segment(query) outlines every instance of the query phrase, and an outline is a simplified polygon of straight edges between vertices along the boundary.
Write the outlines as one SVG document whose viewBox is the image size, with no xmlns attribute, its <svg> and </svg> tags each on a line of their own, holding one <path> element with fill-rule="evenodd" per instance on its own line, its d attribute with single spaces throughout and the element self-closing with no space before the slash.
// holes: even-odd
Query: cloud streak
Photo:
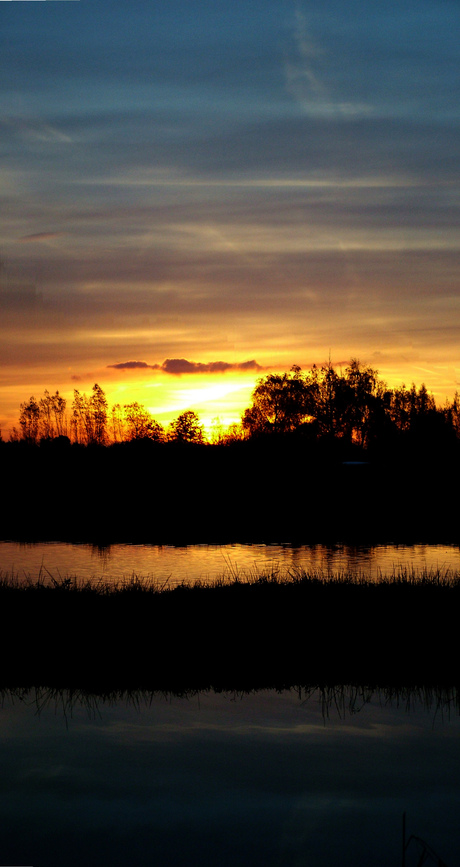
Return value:
<svg viewBox="0 0 460 867">
<path fill-rule="evenodd" d="M 420 367 L 441 371 L 426 382 L 441 401 L 458 386 L 460 332 L 458 262 L 460 247 L 458 156 L 460 146 L 458 4 L 449 0 L 381 4 L 332 0 L 314 6 L 302 0 L 252 0 L 250 17 L 244 4 L 197 0 L 190 16 L 190 0 L 133 1 L 128 4 L 99 3 L 31 3 L 25 18 L 19 3 L 5 3 L 0 68 L 1 129 L 5 145 L 0 180 L 0 258 L 6 263 L 0 275 L 0 412 L 10 414 L 34 390 L 69 388 L 71 378 L 80 375 L 83 389 L 92 386 L 87 372 L 112 389 L 111 401 L 125 400 L 127 395 L 157 409 L 176 392 L 196 393 L 199 374 L 215 388 L 255 380 L 260 370 L 287 368 L 352 355 L 381 367 L 382 378 L 418 380 Z"/>
<path fill-rule="evenodd" d="M 156 370 L 176 376 L 180 376 L 186 374 L 220 374 L 230 372 L 257 372 L 265 369 L 254 360 L 238 363 L 230 363 L 221 361 L 204 363 L 190 361 L 184 358 L 168 358 L 161 364 L 155 364 L 151 365 L 143 361 L 129 361 L 107 365 L 107 367 L 121 371 L 126 370 Z"/>
<path fill-rule="evenodd" d="M 147 369 L 151 369 L 156 370 L 161 368 L 161 365 L 156 364 L 154 365 L 150 365 L 145 362 L 141 361 L 129 361 L 125 362 L 107 365 L 108 368 L 112 368 L 118 370 L 128 370 Z"/>
<path fill-rule="evenodd" d="M 312 37 L 307 24 L 307 19 L 301 7 L 297 6 L 295 14 L 294 39 L 294 47 L 288 54 L 285 64 L 285 73 L 287 89 L 307 115 L 327 116 L 336 116 L 346 118 L 354 118 L 373 114 L 373 107 L 368 103 L 357 101 L 350 94 L 348 98 L 343 100 L 337 100 L 331 93 L 331 88 L 325 84 L 324 77 L 316 70 L 322 57 L 323 65 L 327 63 L 326 53 Z"/>
<path fill-rule="evenodd" d="M 62 237 L 65 233 L 58 231 L 53 232 L 38 232 L 25 235 L 17 239 L 17 243 L 23 243 L 44 242 L 56 239 L 57 238 Z"/>
</svg>

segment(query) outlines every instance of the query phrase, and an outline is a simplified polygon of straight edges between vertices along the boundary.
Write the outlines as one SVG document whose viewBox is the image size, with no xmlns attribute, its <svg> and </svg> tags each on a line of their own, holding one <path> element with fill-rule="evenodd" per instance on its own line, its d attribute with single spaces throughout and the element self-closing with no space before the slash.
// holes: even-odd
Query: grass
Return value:
<svg viewBox="0 0 460 867">
<path fill-rule="evenodd" d="M 239 573 L 236 569 L 212 582 L 172 583 L 133 575 L 118 582 L 79 580 L 77 576 L 54 576 L 42 569 L 36 578 L 0 573 L 0 610 L 10 629 L 0 632 L 0 686 L 37 686 L 110 689 L 157 689 L 162 690 L 283 688 L 298 684 L 355 683 L 393 687 L 449 687 L 459 683 L 458 650 L 458 629 L 460 621 L 460 573 L 446 570 L 399 570 L 375 580 L 361 574 L 292 570 L 283 572 L 274 568 L 266 572 Z"/>
<path fill-rule="evenodd" d="M 160 581 L 151 576 L 144 577 L 135 573 L 120 579 L 87 578 L 83 580 L 74 575 L 53 574 L 43 565 L 35 579 L 30 575 L 0 570 L 0 594 L 4 592 L 26 593 L 48 591 L 68 591 L 96 596 L 113 596 L 139 593 L 157 597 L 160 593 L 182 592 L 199 592 L 234 588 L 243 586 L 284 588 L 289 587 L 365 587 L 369 588 L 384 587 L 430 587 L 455 588 L 460 586 L 460 571 L 441 568 L 422 568 L 397 567 L 391 574 L 378 573 L 377 577 L 372 577 L 363 572 L 344 571 L 326 572 L 321 569 L 306 570 L 293 567 L 284 569 L 274 566 L 262 571 L 256 567 L 251 570 L 241 570 L 229 562 L 222 575 L 212 580 L 185 580 L 178 582 L 169 577 Z"/>
</svg>

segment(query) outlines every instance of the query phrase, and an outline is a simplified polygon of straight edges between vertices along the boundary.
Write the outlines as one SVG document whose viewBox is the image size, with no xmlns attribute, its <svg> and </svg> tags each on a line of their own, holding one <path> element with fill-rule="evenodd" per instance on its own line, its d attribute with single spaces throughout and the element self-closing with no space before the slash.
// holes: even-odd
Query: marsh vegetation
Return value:
<svg viewBox="0 0 460 867">
<path fill-rule="evenodd" d="M 1 638 L 4 665 L 2 686 L 51 685 L 92 691 L 118 689 L 153 689 L 160 690 L 285 688 L 301 684 L 362 683 L 370 687 L 397 686 L 451 687 L 458 684 L 457 624 L 460 601 L 460 575 L 429 572 L 419 574 L 402 572 L 374 581 L 360 575 L 271 572 L 223 579 L 210 584 L 161 584 L 136 578 L 118 583 L 82 582 L 73 577 L 57 578 L 47 575 L 26 583 L 5 575 L 0 584 L 0 599 L 7 622 L 18 624 L 18 640 L 12 653 L 8 636 Z"/>
</svg>

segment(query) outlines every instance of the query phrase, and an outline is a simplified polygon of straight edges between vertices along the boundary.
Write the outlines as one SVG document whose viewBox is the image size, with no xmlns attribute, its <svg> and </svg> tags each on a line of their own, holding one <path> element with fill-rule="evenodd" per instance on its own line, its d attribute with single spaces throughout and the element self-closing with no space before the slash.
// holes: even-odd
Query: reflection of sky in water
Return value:
<svg viewBox="0 0 460 867">
<path fill-rule="evenodd" d="M 294 693 L 266 693 L 234 700 L 230 696 L 207 694 L 187 700 L 154 698 L 149 707 L 102 706 L 92 719 L 83 708 L 75 709 L 67 727 L 62 714 L 49 707 L 38 716 L 21 702 L 0 711 L 1 784 L 0 799 L 3 821 L 0 833 L 1 863 L 47 867 L 91 865 L 192 865 L 224 867 L 238 865 L 308 865 L 312 867 L 400 864 L 401 814 L 407 810 L 408 832 L 423 836 L 451 867 L 459 862 L 458 810 L 460 805 L 460 719 L 444 719 L 420 708 L 412 713 L 376 702 L 353 715 L 340 718 L 333 710 L 325 724 L 319 703 L 311 700 L 303 704 Z"/>
<path fill-rule="evenodd" d="M 161 581 L 206 580 L 237 573 L 241 575 L 270 568 L 323 570 L 327 572 L 350 571 L 367 575 L 390 574 L 399 567 L 420 570 L 425 569 L 460 570 L 460 549 L 454 546 L 432 545 L 359 547 L 339 546 L 329 547 L 321 545 L 296 547 L 277 545 L 237 545 L 215 546 L 199 545 L 183 547 L 136 545 L 114 545 L 103 549 L 88 545 L 73 545 L 61 543 L 45 543 L 34 545 L 22 545 L 11 542 L 0 542 L 0 570 L 4 573 L 13 571 L 22 577 L 26 575 L 36 578 L 41 568 L 44 577 L 47 569 L 54 577 L 76 575 L 81 578 L 102 577 L 109 579 L 117 579 L 135 574 L 143 576 L 153 576 Z"/>
</svg>

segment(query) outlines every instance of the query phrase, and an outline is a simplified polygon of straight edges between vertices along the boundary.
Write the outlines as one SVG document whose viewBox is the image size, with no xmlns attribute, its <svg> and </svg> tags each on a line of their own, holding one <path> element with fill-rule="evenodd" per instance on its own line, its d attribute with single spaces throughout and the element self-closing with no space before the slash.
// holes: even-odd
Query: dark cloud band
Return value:
<svg viewBox="0 0 460 867">
<path fill-rule="evenodd" d="M 145 362 L 141 361 L 129 361 L 121 363 L 113 364 L 107 366 L 108 368 L 112 368 L 120 370 L 137 369 L 160 369 L 160 365 L 149 365 Z"/>
<path fill-rule="evenodd" d="M 216 374 L 231 371 L 245 372 L 250 371 L 259 371 L 263 369 L 255 360 L 251 360 L 240 363 L 229 363 L 221 361 L 205 363 L 195 362 L 189 361 L 184 358 L 176 358 L 174 359 L 167 359 L 160 365 L 156 364 L 150 365 L 143 361 L 130 361 L 108 365 L 109 368 L 120 370 L 145 369 L 158 370 L 174 375 L 205 373 Z"/>
</svg>

